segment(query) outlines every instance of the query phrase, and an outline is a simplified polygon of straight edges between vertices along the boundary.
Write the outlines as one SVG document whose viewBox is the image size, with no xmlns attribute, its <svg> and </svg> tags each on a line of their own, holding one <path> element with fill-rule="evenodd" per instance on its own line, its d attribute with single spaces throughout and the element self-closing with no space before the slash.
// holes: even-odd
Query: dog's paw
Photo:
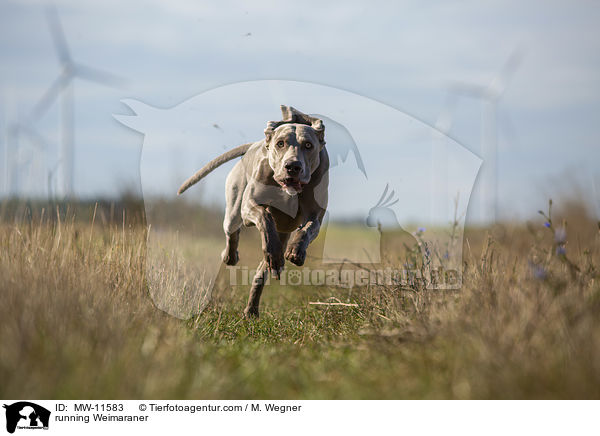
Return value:
<svg viewBox="0 0 600 436">
<path fill-rule="evenodd" d="M 285 258 L 289 261 L 298 266 L 302 266 L 304 264 L 306 256 L 306 251 L 302 245 L 303 244 L 292 244 L 288 246 L 285 254 Z"/>
<path fill-rule="evenodd" d="M 239 260 L 238 250 L 233 251 L 235 252 L 230 252 L 230 250 L 226 249 L 221 253 L 222 261 L 227 265 L 232 266 L 237 264 Z"/>
<path fill-rule="evenodd" d="M 280 278 L 280 274 L 283 268 L 285 261 L 283 256 L 280 251 L 272 253 L 265 251 L 264 258 L 267 264 L 268 270 L 278 279 Z"/>
<path fill-rule="evenodd" d="M 284 258 L 281 245 L 279 239 L 272 239 L 268 240 L 263 249 L 264 259 L 267 265 L 268 270 L 272 274 L 278 279 L 280 278 L 280 274 L 283 269 L 285 261 Z"/>
</svg>

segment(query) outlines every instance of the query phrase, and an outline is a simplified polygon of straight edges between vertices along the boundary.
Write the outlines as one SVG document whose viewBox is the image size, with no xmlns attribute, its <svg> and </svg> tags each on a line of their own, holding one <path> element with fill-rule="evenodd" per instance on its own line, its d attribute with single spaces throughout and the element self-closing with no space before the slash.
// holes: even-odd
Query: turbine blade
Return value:
<svg viewBox="0 0 600 436">
<path fill-rule="evenodd" d="M 507 86 L 509 81 L 514 74 L 518 68 L 522 60 L 523 55 L 521 50 L 515 49 L 504 64 L 497 76 L 493 79 L 490 85 L 490 89 L 494 92 L 495 96 L 499 96 L 503 94 Z"/>
<path fill-rule="evenodd" d="M 70 78 L 66 72 L 63 72 L 51 85 L 47 90 L 42 97 L 34 107 L 31 114 L 31 118 L 38 119 L 44 113 L 57 97 L 60 92 L 64 87 Z"/>
<path fill-rule="evenodd" d="M 37 148 L 41 150 L 48 148 L 48 141 L 35 129 L 31 125 L 20 124 L 20 127 L 25 134 L 33 141 L 33 145 Z"/>
<path fill-rule="evenodd" d="M 523 52 L 519 49 L 515 49 L 511 54 L 505 63 L 501 71 L 500 76 L 503 77 L 508 77 L 513 75 L 518 68 L 522 61 L 523 57 Z"/>
<path fill-rule="evenodd" d="M 48 6 L 46 9 L 46 15 L 55 49 L 61 64 L 67 64 L 72 62 L 64 32 L 58 16 L 58 12 L 54 6 Z"/>
<path fill-rule="evenodd" d="M 102 84 L 107 86 L 114 87 L 123 87 L 127 83 L 126 79 L 108 72 L 95 68 L 90 67 L 80 64 L 76 64 L 74 68 L 74 75 L 80 78 Z"/>
</svg>

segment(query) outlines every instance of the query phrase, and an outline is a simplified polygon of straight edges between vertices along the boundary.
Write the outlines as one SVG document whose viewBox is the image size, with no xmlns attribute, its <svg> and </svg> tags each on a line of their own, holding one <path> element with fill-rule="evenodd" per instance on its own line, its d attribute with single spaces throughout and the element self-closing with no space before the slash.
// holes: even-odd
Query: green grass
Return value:
<svg viewBox="0 0 600 436">
<path fill-rule="evenodd" d="M 249 290 L 244 286 L 227 287 L 219 280 L 212 300 L 203 311 L 186 320 L 176 319 L 156 309 L 149 298 L 146 277 L 146 235 L 144 227 L 84 225 L 73 222 L 0 225 L 0 395 L 4 398 L 122 398 L 226 399 L 231 398 L 289 399 L 436 398 L 600 398 L 600 285 L 598 281 L 599 238 L 596 223 L 581 218 L 567 245 L 568 262 L 555 254 L 553 237 L 540 221 L 529 226 L 505 226 L 501 231 L 480 229 L 465 233 L 463 289 L 455 291 L 432 291 L 382 286 L 349 289 L 321 287 L 267 286 L 263 295 L 260 320 L 248 321 L 241 318 Z M 315 306 L 308 303 L 333 298 L 356 306 Z M 544 270 L 546 276 L 537 279 L 532 272 L 532 261 Z"/>
</svg>

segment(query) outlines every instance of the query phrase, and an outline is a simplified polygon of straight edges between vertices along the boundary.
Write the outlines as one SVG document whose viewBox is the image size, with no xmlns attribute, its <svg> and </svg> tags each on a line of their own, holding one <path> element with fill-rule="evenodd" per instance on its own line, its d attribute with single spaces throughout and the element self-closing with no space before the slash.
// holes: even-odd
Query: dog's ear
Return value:
<svg viewBox="0 0 600 436">
<path fill-rule="evenodd" d="M 315 131 L 322 147 L 326 143 L 324 138 L 325 131 L 325 127 L 323 121 L 320 119 L 311 117 L 313 121 L 311 124 L 311 126 Z"/>
<path fill-rule="evenodd" d="M 284 105 L 279 105 L 282 113 L 282 120 L 287 123 L 297 123 L 310 125 L 312 122 L 312 117 L 303 113 L 299 111 L 293 107 Z"/>
<path fill-rule="evenodd" d="M 290 106 L 282 105 L 280 106 L 284 122 L 305 124 L 310 126 L 314 129 L 321 144 L 321 146 L 325 145 L 324 135 L 325 131 L 324 123 L 321 119 L 305 114 Z"/>
<path fill-rule="evenodd" d="M 302 114 L 294 108 L 290 106 L 284 105 L 280 105 L 280 107 L 282 114 L 282 120 L 288 122 L 298 122 L 294 120 L 294 115 L 298 114 Z"/>
<path fill-rule="evenodd" d="M 282 113 L 282 121 L 269 121 L 264 131 L 266 140 L 266 147 L 270 142 L 273 134 L 276 128 L 284 124 L 293 123 L 308 125 L 312 127 L 317 135 L 321 146 L 325 145 L 324 135 L 325 129 L 323 122 L 321 119 L 305 114 L 290 106 L 282 105 L 280 106 Z"/>
<path fill-rule="evenodd" d="M 265 143 L 267 147 L 268 147 L 275 129 L 280 125 L 280 122 L 272 121 L 267 122 L 267 126 L 264 130 L 266 142 Z"/>
</svg>

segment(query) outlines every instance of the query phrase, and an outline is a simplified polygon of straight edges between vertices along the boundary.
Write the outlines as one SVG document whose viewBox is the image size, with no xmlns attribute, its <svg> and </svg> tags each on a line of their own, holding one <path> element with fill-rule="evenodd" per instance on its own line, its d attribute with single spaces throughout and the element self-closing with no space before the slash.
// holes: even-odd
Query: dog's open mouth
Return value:
<svg viewBox="0 0 600 436">
<path fill-rule="evenodd" d="M 283 188 L 287 190 L 291 189 L 297 192 L 301 192 L 303 187 L 303 185 L 299 180 L 292 178 L 284 178 L 280 183 Z"/>
</svg>

